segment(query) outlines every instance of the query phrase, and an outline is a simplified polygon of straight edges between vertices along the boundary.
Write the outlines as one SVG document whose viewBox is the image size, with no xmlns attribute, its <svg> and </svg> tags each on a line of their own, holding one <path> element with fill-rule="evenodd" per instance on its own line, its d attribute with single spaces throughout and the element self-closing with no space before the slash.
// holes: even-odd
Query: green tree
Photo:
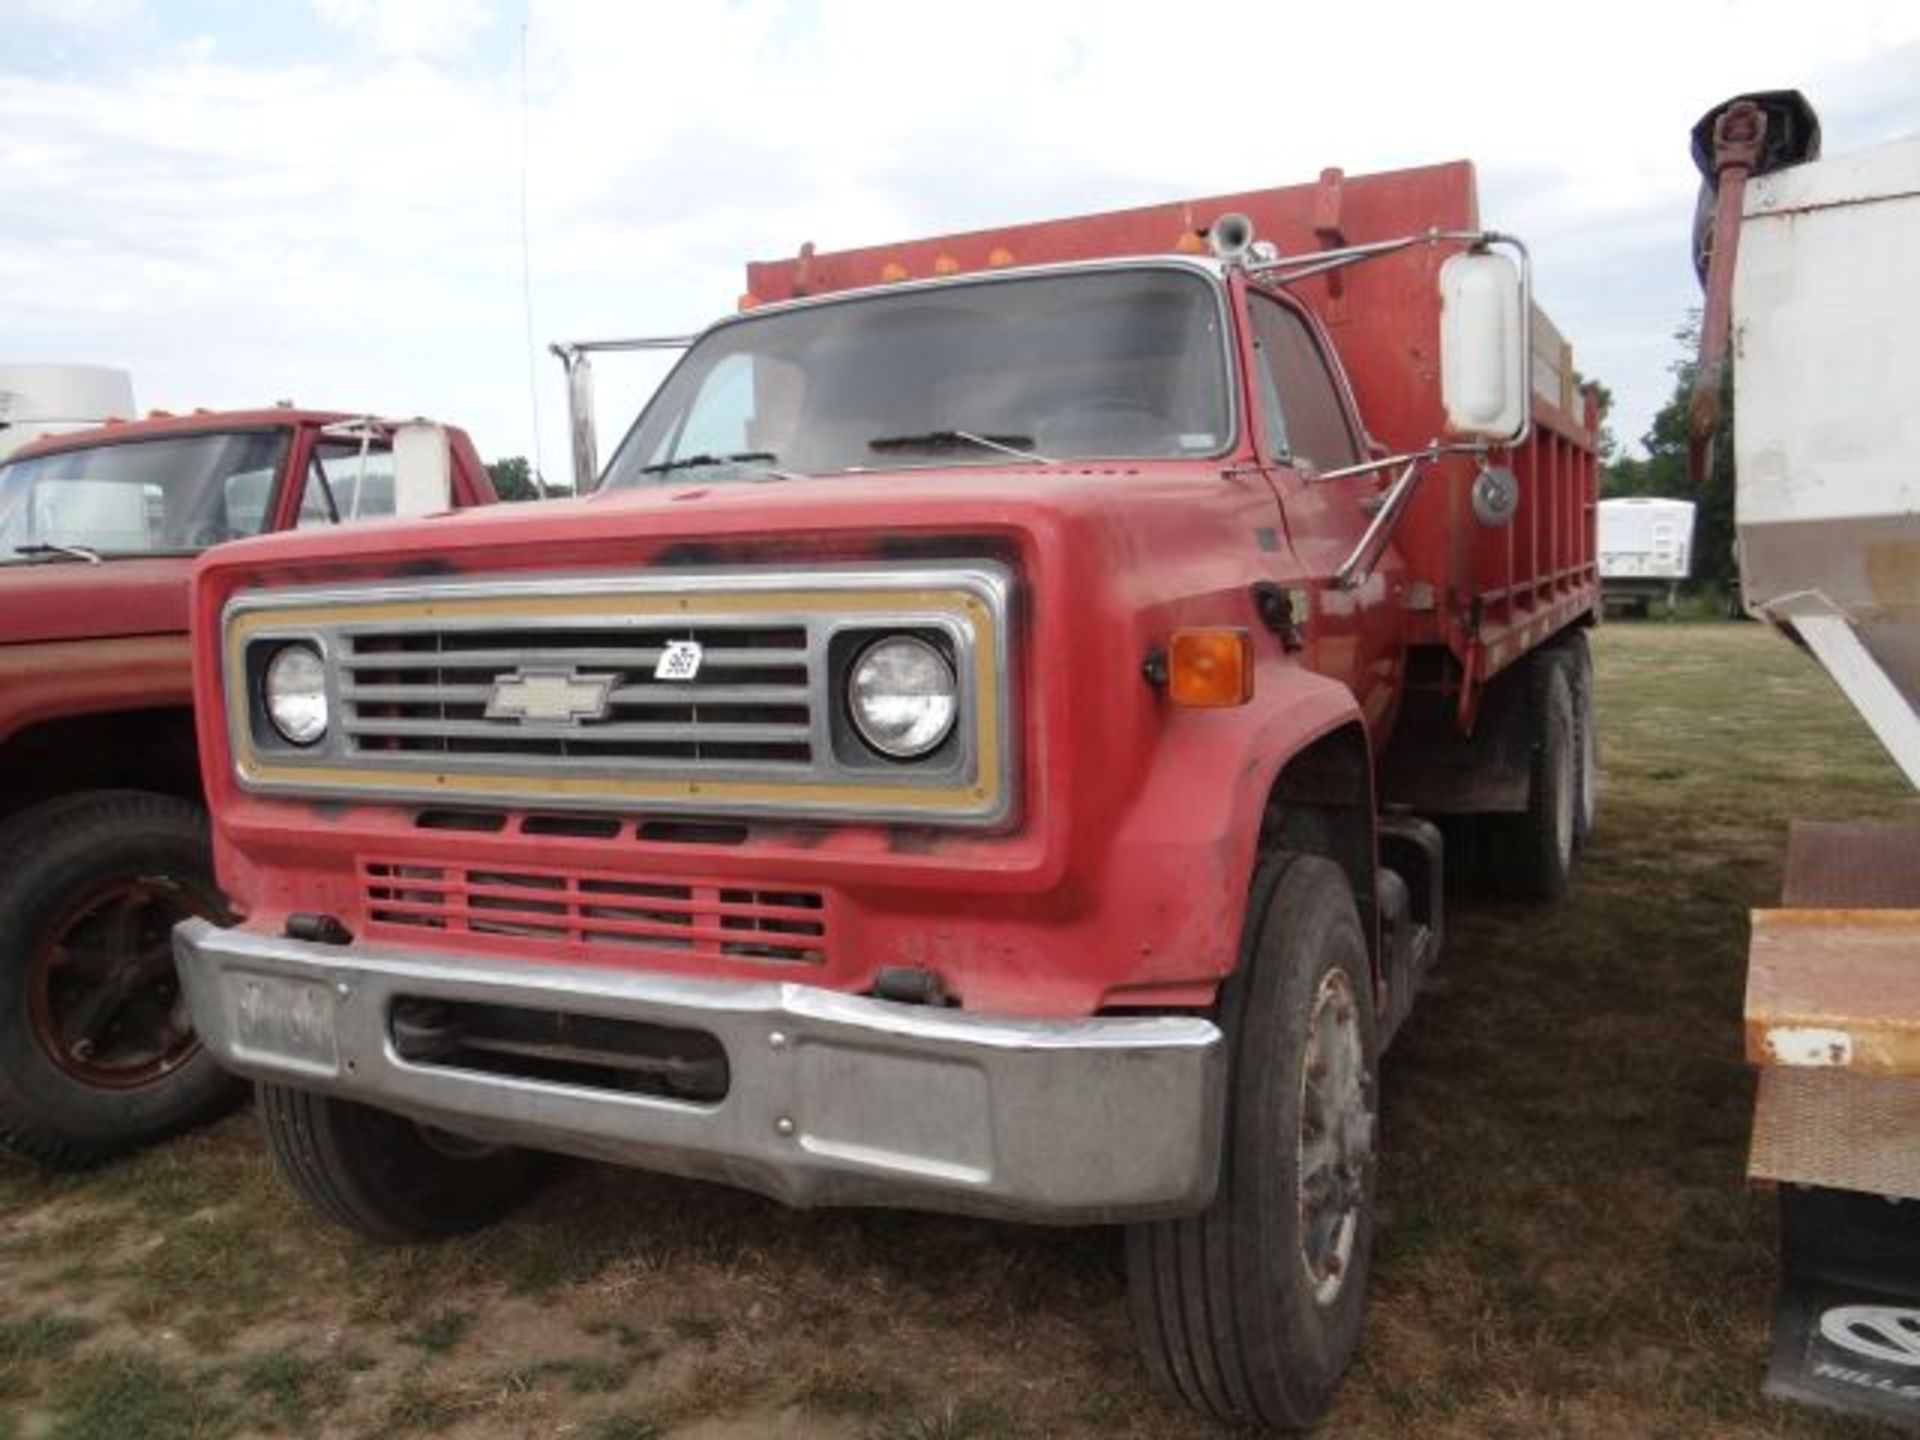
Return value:
<svg viewBox="0 0 1920 1440">
<path fill-rule="evenodd" d="M 532 466 L 524 456 L 510 456 L 487 464 L 486 469 L 498 498 L 507 501 L 524 501 L 542 498 L 534 482 Z M 547 496 L 569 493 L 549 480 L 545 482 Z"/>
</svg>

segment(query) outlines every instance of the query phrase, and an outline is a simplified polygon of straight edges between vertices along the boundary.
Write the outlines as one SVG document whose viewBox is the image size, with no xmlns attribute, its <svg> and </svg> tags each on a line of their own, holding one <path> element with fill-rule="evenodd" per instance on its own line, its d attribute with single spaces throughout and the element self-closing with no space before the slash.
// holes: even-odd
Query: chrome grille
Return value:
<svg viewBox="0 0 1920 1440">
<path fill-rule="evenodd" d="M 240 784 L 258 793 L 659 817 L 675 814 L 997 825 L 1011 813 L 1015 791 L 1009 620 L 1013 576 L 1001 563 L 738 569 L 662 567 L 633 574 L 434 578 L 320 588 L 258 589 L 235 595 L 224 607 L 223 677 L 228 735 Z M 846 669 L 866 637 L 899 631 L 932 637 L 951 657 L 959 682 L 959 718 L 940 752 L 908 765 L 871 752 L 852 731 L 843 709 Z M 279 734 L 264 710 L 264 667 L 287 644 L 317 650 L 326 668 L 331 724 L 315 744 L 298 746 Z M 677 641 L 699 644 L 698 669 L 670 664 Z"/>
<path fill-rule="evenodd" d="M 354 753 L 673 762 L 685 766 L 807 767 L 812 761 L 812 659 L 806 626 L 636 624 L 626 618 L 616 625 L 534 629 L 525 626 L 344 629 L 337 660 L 343 731 Z M 606 682 L 604 714 L 576 720 L 532 721 L 488 714 L 496 684 L 531 672 Z M 688 682 L 653 678 L 669 641 L 695 640 L 703 652 L 698 675 Z"/>
</svg>

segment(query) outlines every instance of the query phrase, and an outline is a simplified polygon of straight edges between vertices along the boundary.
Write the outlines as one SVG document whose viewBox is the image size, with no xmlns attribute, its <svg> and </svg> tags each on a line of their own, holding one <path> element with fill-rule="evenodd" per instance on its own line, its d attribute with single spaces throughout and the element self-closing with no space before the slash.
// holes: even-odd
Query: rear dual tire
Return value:
<svg viewBox="0 0 1920 1440">
<path fill-rule="evenodd" d="M 1574 847 L 1576 852 L 1584 850 L 1597 822 L 1598 802 L 1599 753 L 1595 716 L 1595 678 L 1590 638 L 1587 630 L 1573 630 L 1554 646 L 1568 672 L 1574 710 L 1576 769 L 1574 825 Z"/>
<path fill-rule="evenodd" d="M 1581 736 L 1571 675 L 1575 665 L 1560 650 L 1542 649 L 1529 658 L 1528 722 L 1531 739 L 1526 809 L 1515 814 L 1492 817 L 1490 834 L 1496 882 L 1505 898 L 1531 902 L 1553 901 L 1563 892 L 1572 869 L 1583 789 L 1580 761 Z"/>
</svg>

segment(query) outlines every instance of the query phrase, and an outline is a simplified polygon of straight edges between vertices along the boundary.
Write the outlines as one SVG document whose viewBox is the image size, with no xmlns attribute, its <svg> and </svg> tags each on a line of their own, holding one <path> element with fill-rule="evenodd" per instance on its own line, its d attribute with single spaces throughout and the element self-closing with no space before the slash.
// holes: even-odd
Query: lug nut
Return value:
<svg viewBox="0 0 1920 1440">
<path fill-rule="evenodd" d="M 790 1137 L 795 1133 L 796 1127 L 794 1120 L 790 1117 L 782 1116 L 776 1120 L 775 1125 L 776 1132 L 784 1137 Z"/>
</svg>

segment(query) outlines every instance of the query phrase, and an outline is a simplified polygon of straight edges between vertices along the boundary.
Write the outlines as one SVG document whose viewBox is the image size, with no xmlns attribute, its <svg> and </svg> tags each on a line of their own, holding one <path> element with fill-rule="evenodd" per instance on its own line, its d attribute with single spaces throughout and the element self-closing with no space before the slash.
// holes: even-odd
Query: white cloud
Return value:
<svg viewBox="0 0 1920 1440">
<path fill-rule="evenodd" d="M 468 49 L 492 20 L 492 7 L 484 0 L 312 0 L 314 12 L 323 23 L 361 42 L 383 57 L 444 58 L 459 55 Z"/>
<path fill-rule="evenodd" d="M 144 19 L 147 13 L 146 0 L 9 0 L 9 22 L 82 31 L 98 31 L 119 28 Z"/>
<path fill-rule="evenodd" d="M 1467 155 L 1479 164 L 1484 219 L 1530 239 L 1541 293 L 1589 371 L 1615 387 L 1622 436 L 1637 437 L 1669 390 L 1670 333 L 1697 296 L 1686 254 L 1694 184 L 1685 132 L 1702 109 L 1735 90 L 1798 82 L 1826 112 L 1830 152 L 1919 127 L 1920 8 L 1834 0 L 1814 30 L 1788 6 L 1662 7 L 1616 5 L 1573 38 L 1518 2 L 1447 7 L 1175 17 L 1126 7 L 982 0 L 941 12 L 867 2 L 623 5 L 529 0 L 531 213 L 538 339 L 685 329 L 732 308 L 746 259 L 790 253 L 805 239 L 828 247 L 1309 179 L 1326 163 L 1355 172 Z M 517 11 L 469 0 L 312 0 L 325 24 L 365 42 L 268 66 L 223 60 L 218 46 L 146 52 L 116 69 L 52 80 L 0 74 L 0 168 L 8 177 L 9 225 L 0 229 L 0 311 L 22 356 L 130 362 L 150 404 L 232 403 L 270 396 L 439 414 L 468 423 L 488 454 L 531 450 L 519 229 L 521 125 Z M 540 355 L 548 466 L 563 466 L 558 368 Z M 607 390 L 602 419 L 616 429 L 636 395 Z"/>
</svg>

